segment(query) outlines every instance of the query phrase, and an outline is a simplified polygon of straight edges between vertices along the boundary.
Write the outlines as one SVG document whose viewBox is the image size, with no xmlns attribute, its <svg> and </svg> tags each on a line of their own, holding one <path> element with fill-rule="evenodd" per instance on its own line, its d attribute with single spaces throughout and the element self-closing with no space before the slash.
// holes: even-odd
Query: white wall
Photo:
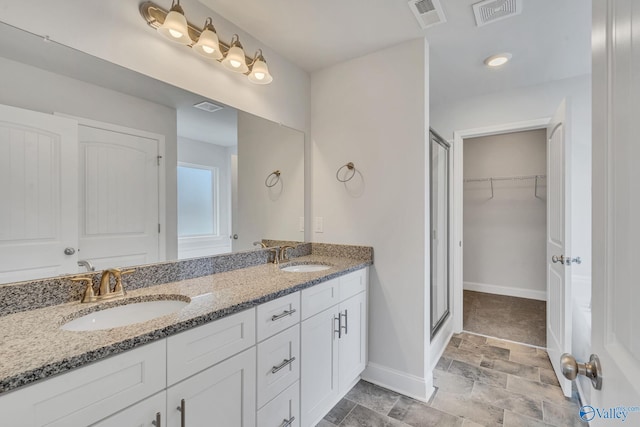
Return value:
<svg viewBox="0 0 640 427">
<path fill-rule="evenodd" d="M 551 117 L 564 97 L 568 98 L 571 112 L 572 154 L 572 203 L 573 209 L 571 221 L 573 256 L 580 256 L 584 262 L 580 265 L 572 265 L 573 280 L 590 281 L 591 271 L 591 88 L 591 75 L 586 75 L 539 85 L 521 88 L 463 100 L 449 104 L 434 105 L 431 109 L 431 126 L 446 139 L 451 139 L 454 131 L 466 130 L 543 118 Z"/>
<path fill-rule="evenodd" d="M 218 172 L 218 184 L 219 238 L 178 238 L 179 259 L 219 254 L 231 251 L 230 231 L 231 213 L 231 157 L 229 147 L 225 147 L 182 137 L 178 137 L 178 162 L 186 163 L 217 168 Z"/>
<path fill-rule="evenodd" d="M 0 57 L 0 67 L 2 80 L 11 84 L 4 84 L 0 93 L 0 103 L 45 113 L 57 112 L 165 135 L 165 152 L 175 152 L 177 143 L 176 138 L 177 131 L 176 110 L 171 108 L 91 84 Z M 175 259 L 177 255 L 176 215 L 174 215 L 176 202 L 175 193 L 167 189 L 166 200 L 167 213 L 166 218 L 166 255 L 168 259 Z"/>
<path fill-rule="evenodd" d="M 239 238 L 233 241 L 233 251 L 253 249 L 253 242 L 264 239 L 304 241 L 304 231 L 300 231 L 299 220 L 304 214 L 304 135 L 299 131 L 282 126 L 247 113 L 238 112 L 238 180 L 237 211 L 234 216 L 237 221 L 233 226 L 233 233 L 237 233 Z M 269 188 L 265 184 L 267 177 L 278 169 L 281 174 L 276 184 Z"/>
<path fill-rule="evenodd" d="M 464 270 L 463 277 L 465 289 L 529 298 L 546 300 L 546 180 L 541 180 L 538 190 L 539 198 L 534 195 L 534 180 L 519 181 L 495 181 L 492 199 L 490 182 L 469 182 L 464 184 Z M 546 175 L 546 129 L 464 139 L 464 179 L 534 175 Z"/>
<path fill-rule="evenodd" d="M 427 178 L 428 94 L 428 45 L 425 39 L 417 39 L 313 73 L 311 97 L 312 181 L 312 217 L 323 217 L 324 233 L 313 233 L 313 241 L 370 245 L 374 247 L 375 262 L 370 273 L 369 318 L 369 365 L 365 378 L 424 400 L 432 391 L 429 364 L 429 331 L 428 252 L 425 226 L 428 222 Z M 354 162 L 358 174 L 345 185 L 336 180 L 336 169 L 350 161 Z"/>
</svg>

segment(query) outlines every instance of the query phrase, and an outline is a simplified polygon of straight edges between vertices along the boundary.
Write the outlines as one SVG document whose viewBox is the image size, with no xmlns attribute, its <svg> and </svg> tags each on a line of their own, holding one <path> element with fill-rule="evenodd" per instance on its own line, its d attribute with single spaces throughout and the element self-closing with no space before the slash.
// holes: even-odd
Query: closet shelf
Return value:
<svg viewBox="0 0 640 427">
<path fill-rule="evenodd" d="M 500 177 L 473 178 L 468 179 L 464 179 L 464 183 L 473 182 L 490 182 L 491 190 L 491 198 L 494 198 L 494 192 L 493 181 L 514 181 L 527 180 L 531 179 L 535 181 L 534 190 L 534 195 L 536 198 L 543 199 L 537 194 L 538 182 L 539 180 L 548 178 L 546 177 L 548 176 L 540 174 L 541 175 L 524 175 L 520 176 Z"/>
</svg>

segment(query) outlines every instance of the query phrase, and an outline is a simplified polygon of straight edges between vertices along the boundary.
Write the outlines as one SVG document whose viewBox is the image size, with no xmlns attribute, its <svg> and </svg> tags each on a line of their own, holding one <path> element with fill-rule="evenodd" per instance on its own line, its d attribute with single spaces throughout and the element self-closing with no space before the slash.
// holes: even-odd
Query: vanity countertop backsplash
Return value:
<svg viewBox="0 0 640 427">
<path fill-rule="evenodd" d="M 365 267 L 373 263 L 373 251 L 372 247 L 310 243 L 297 245 L 290 253 L 290 260 L 277 265 L 270 262 L 271 252 L 269 248 L 260 250 L 136 267 L 135 273 L 122 277 L 127 296 L 120 299 L 94 303 L 79 303 L 84 286 L 69 280 L 71 276 L 28 282 L 0 285 L 0 394 L 48 377 L 104 358 L 246 309 Z M 177 299 L 190 302 L 185 307 L 173 313 L 144 322 L 105 330 L 75 332 L 59 329 L 66 322 L 100 308 L 159 299 Z M 331 267 L 323 271 L 307 272 L 285 272 L 280 267 L 299 264 L 324 264 Z M 269 241 L 268 246 L 289 243 Z M 99 280 L 97 272 L 94 276 L 94 285 Z"/>
</svg>

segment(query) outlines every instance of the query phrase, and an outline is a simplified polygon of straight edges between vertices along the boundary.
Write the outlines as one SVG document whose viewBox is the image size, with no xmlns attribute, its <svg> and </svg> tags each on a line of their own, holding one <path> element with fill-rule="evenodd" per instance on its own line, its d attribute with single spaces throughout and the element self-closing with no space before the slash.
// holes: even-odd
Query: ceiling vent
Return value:
<svg viewBox="0 0 640 427">
<path fill-rule="evenodd" d="M 474 13 L 477 25 L 479 27 L 505 19 L 513 16 L 518 15 L 522 12 L 522 0 L 487 0 L 474 4 L 473 7 Z"/>
<path fill-rule="evenodd" d="M 221 106 L 208 101 L 204 101 L 194 105 L 194 107 L 208 112 L 211 113 L 215 112 L 224 108 L 224 107 Z"/>
<path fill-rule="evenodd" d="M 446 18 L 445 16 L 439 0 L 410 0 L 408 4 L 410 8 L 416 17 L 417 20 L 422 29 L 428 28 L 437 24 L 446 22 Z"/>
</svg>

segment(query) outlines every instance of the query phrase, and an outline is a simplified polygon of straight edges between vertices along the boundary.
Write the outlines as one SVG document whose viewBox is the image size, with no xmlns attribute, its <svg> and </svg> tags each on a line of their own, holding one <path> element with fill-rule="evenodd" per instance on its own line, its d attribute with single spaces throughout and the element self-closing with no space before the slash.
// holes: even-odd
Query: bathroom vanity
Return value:
<svg viewBox="0 0 640 427">
<path fill-rule="evenodd" d="M 357 381 L 367 362 L 367 291 L 369 258 L 347 258 L 344 251 L 332 254 L 324 250 L 296 258 L 283 265 L 267 263 L 130 290 L 124 299 L 106 303 L 65 303 L 0 316 L 2 334 L 0 370 L 0 410 L 3 422 L 13 426 L 194 426 L 314 426 Z M 140 301 L 173 300 L 187 298 L 188 304 L 175 312 L 146 321 L 109 329 L 90 331 L 70 331 L 59 328 L 71 320 L 108 306 Z M 326 270 L 291 272 L 280 267 L 310 264 L 326 266 Z"/>
</svg>

